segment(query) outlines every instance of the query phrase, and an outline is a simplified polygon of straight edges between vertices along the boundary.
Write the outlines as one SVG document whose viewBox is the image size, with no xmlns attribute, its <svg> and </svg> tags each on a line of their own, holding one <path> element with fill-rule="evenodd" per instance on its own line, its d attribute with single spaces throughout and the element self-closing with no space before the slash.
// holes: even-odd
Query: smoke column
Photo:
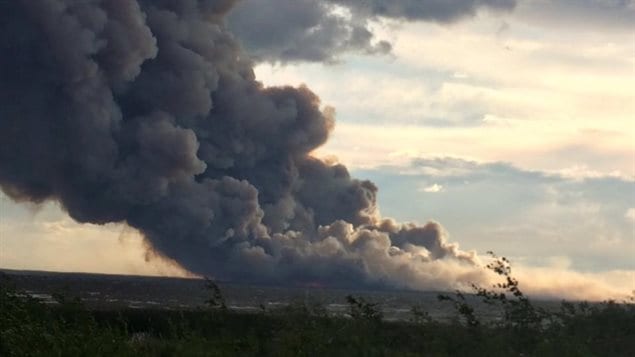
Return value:
<svg viewBox="0 0 635 357">
<path fill-rule="evenodd" d="M 380 286 L 418 289 L 452 287 L 455 283 L 478 280 L 477 257 L 446 241 L 445 232 L 438 224 L 402 224 L 380 217 L 376 204 L 377 187 L 371 182 L 352 179 L 344 165 L 324 163 L 310 153 L 325 142 L 334 125 L 333 110 L 322 107 L 319 98 L 306 87 L 265 87 L 255 79 L 251 64 L 232 35 L 224 29 L 223 17 L 235 1 L 191 0 L 18 0 L 0 2 L 0 186 L 14 201 L 58 201 L 75 221 L 101 224 L 120 221 L 140 230 L 155 253 L 171 258 L 193 273 L 234 281 L 295 284 L 318 283 L 334 286 Z"/>
</svg>

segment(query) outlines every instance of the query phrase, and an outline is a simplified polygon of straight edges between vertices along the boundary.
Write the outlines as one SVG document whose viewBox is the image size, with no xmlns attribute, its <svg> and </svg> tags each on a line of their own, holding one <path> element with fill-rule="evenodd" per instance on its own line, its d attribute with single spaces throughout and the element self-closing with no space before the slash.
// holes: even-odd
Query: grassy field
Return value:
<svg viewBox="0 0 635 357">
<path fill-rule="evenodd" d="M 498 306 L 503 313 L 500 320 L 486 323 L 479 320 L 471 306 L 461 293 L 438 296 L 456 309 L 456 319 L 450 323 L 430 320 L 423 306 L 414 307 L 411 321 L 384 321 L 379 307 L 359 297 L 348 296 L 349 312 L 346 316 L 332 316 L 320 305 L 297 304 L 274 310 L 263 310 L 258 313 L 241 313 L 225 309 L 222 293 L 211 280 L 207 285 L 209 299 L 206 308 L 185 311 L 138 309 L 124 309 L 116 311 L 91 310 L 84 307 L 80 300 L 59 294 L 54 296 L 58 304 L 48 304 L 16 291 L 7 277 L 3 277 L 0 289 L 0 356 L 325 356 L 635 356 L 635 306 L 632 302 L 592 304 L 563 302 L 561 310 L 548 312 L 534 306 L 518 288 L 518 283 L 508 274 L 504 259 L 489 268 L 499 269 L 506 282 L 494 291 L 475 287 L 475 294 L 488 303 Z"/>
</svg>

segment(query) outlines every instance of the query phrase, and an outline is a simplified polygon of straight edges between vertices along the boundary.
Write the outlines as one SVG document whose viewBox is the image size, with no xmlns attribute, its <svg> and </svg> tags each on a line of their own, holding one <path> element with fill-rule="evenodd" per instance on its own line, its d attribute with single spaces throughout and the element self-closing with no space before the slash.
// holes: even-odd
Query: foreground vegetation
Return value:
<svg viewBox="0 0 635 357">
<path fill-rule="evenodd" d="M 327 354 L 338 356 L 521 356 L 635 356 L 635 306 L 632 301 L 620 303 L 610 301 L 600 304 L 563 302 L 559 311 L 548 312 L 535 306 L 520 290 L 507 260 L 496 258 L 488 267 L 503 277 L 503 282 L 492 289 L 474 286 L 475 293 L 486 303 L 498 306 L 502 312 L 500 321 L 481 322 L 462 293 L 438 296 L 456 308 L 458 318 L 451 322 L 431 321 L 423 306 L 413 308 L 411 321 L 385 321 L 378 306 L 358 297 L 348 296 L 349 312 L 348 316 L 331 316 L 319 305 L 296 304 L 280 309 L 247 314 L 227 310 L 220 290 L 212 281 L 208 281 L 209 298 L 207 308 L 186 311 L 146 310 L 93 311 L 86 309 L 78 299 L 55 295 L 58 304 L 52 305 L 17 292 L 5 276 L 0 287 L 0 356 L 264 356 L 321 356 Z"/>
</svg>

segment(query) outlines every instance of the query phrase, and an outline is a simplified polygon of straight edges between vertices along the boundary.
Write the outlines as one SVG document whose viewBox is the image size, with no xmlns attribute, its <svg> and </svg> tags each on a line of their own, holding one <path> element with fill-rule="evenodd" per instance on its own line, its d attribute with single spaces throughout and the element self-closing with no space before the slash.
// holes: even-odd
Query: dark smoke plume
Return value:
<svg viewBox="0 0 635 357">
<path fill-rule="evenodd" d="M 372 21 L 381 18 L 397 21 L 428 21 L 440 23 L 451 23 L 466 17 L 473 16 L 481 9 L 487 9 L 495 11 L 511 11 L 515 6 L 517 0 L 320 0 L 241 0 L 230 13 L 228 19 L 229 26 L 256 60 L 274 62 L 308 61 L 317 62 L 336 62 L 344 53 L 381 54 L 390 53 L 392 46 L 390 42 L 377 39 L 371 27 Z"/>
<path fill-rule="evenodd" d="M 457 281 L 476 280 L 475 255 L 446 242 L 442 227 L 432 222 L 422 227 L 380 218 L 376 205 L 377 187 L 372 183 L 351 178 L 345 166 L 329 164 L 311 156 L 310 152 L 325 142 L 334 124 L 332 109 L 321 109 L 319 98 L 305 87 L 265 87 L 254 78 L 252 67 L 230 33 L 223 26 L 223 18 L 233 1 L 195 0 L 18 0 L 0 3 L 0 186 L 14 201 L 59 201 L 75 221 L 95 223 L 122 222 L 139 230 L 156 253 L 169 257 L 191 272 L 227 280 L 275 283 L 382 286 L 417 288 L 446 287 Z"/>
</svg>

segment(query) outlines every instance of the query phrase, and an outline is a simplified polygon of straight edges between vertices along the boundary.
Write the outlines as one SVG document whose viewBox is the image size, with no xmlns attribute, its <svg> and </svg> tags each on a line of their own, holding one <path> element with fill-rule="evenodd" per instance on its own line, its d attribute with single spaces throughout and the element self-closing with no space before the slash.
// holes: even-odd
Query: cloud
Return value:
<svg viewBox="0 0 635 357">
<path fill-rule="evenodd" d="M 434 184 L 433 185 L 425 186 L 425 185 L 420 188 L 419 191 L 429 193 L 437 193 L 443 191 L 443 189 L 444 189 L 442 185 Z"/>
<path fill-rule="evenodd" d="M 506 18 L 514 18 L 515 24 L 511 25 L 505 19 L 496 31 L 498 37 L 519 22 L 548 28 L 567 28 L 587 31 L 591 28 L 605 28 L 629 30 L 635 25 L 635 4 L 631 1 L 595 0 L 574 1 L 562 0 L 553 1 L 537 0 L 465 0 L 455 1 L 399 0 L 394 1 L 380 0 L 246 0 L 238 4 L 229 17 L 229 26 L 256 59 L 260 61 L 288 63 L 298 61 L 321 62 L 333 63 L 339 61 L 344 54 L 387 54 L 392 52 L 394 41 L 380 35 L 386 23 L 426 22 L 448 24 L 472 17 L 482 11 L 512 13 Z M 518 49 L 513 46 L 506 46 L 507 49 Z"/>
<path fill-rule="evenodd" d="M 431 0 L 399 0 L 395 1 L 375 0 L 362 1 L 350 0 L 326 0 L 334 3 L 351 8 L 353 12 L 358 12 L 373 17 L 381 17 L 399 19 L 411 21 L 422 21 L 451 22 L 466 17 L 475 15 L 479 9 L 490 9 L 496 11 L 511 11 L 516 5 L 516 0 L 470 0 L 448 1 L 443 2 Z"/>
<path fill-rule="evenodd" d="M 516 13 L 519 18 L 532 22 L 555 28 L 567 27 L 573 30 L 594 31 L 598 29 L 621 29 L 630 32 L 635 24 L 635 3 L 631 0 L 580 0 L 576 1 L 564 0 L 525 0 L 519 2 Z"/>
<path fill-rule="evenodd" d="M 377 19 L 389 19 L 397 21 L 430 21 L 442 23 L 448 23 L 474 15 L 483 8 L 509 12 L 515 5 L 515 0 L 489 0 L 481 1 L 465 0 L 448 2 L 423 0 L 373 1 L 325 0 L 247 0 L 238 4 L 228 18 L 229 26 L 253 56 L 259 61 L 280 62 L 304 61 L 321 62 L 335 62 L 344 54 L 351 53 L 374 54 L 388 54 L 393 46 L 386 40 L 377 38 L 373 26 L 378 24 Z"/>
<path fill-rule="evenodd" d="M 326 3 L 312 0 L 248 0 L 241 3 L 233 10 L 228 20 L 229 26 L 254 58 L 261 61 L 278 62 L 300 61 L 335 62 L 342 53 L 385 54 L 390 52 L 391 46 L 388 42 L 376 39 L 366 20 L 352 18 L 336 11 Z"/>
<path fill-rule="evenodd" d="M 554 29 L 536 24 L 525 24 L 513 16 L 505 21 L 510 25 L 504 37 L 494 36 L 502 19 L 490 16 L 480 16 L 476 19 L 447 26 L 424 23 L 406 23 L 397 31 L 393 49 L 394 59 L 388 62 L 380 58 L 348 57 L 345 65 L 324 67 L 319 65 L 295 64 L 284 66 L 258 65 L 256 69 L 257 76 L 267 84 L 306 83 L 337 109 L 338 128 L 321 152 L 340 157 L 341 161 L 354 166 L 378 165 L 396 159 L 392 154 L 410 152 L 471 157 L 486 161 L 505 160 L 528 167 L 547 170 L 576 169 L 578 175 L 614 173 L 622 177 L 632 175 L 632 143 L 635 139 L 635 131 L 631 130 L 633 81 L 629 80 L 632 69 L 632 34 L 609 29 L 590 34 L 563 28 Z M 468 78 L 454 78 L 455 73 L 465 74 Z M 362 137 L 356 134 L 361 130 L 367 133 Z M 456 144 L 464 142 L 476 143 L 472 145 Z"/>
</svg>

